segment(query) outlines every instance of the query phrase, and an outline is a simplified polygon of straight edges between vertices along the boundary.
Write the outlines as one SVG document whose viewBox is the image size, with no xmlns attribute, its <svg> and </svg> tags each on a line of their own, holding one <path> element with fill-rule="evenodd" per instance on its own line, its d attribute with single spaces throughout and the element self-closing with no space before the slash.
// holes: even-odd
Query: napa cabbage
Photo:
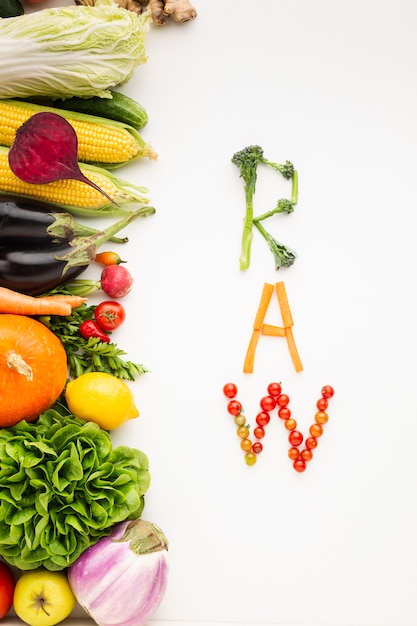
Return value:
<svg viewBox="0 0 417 626">
<path fill-rule="evenodd" d="M 125 83 L 130 79 L 138 65 L 147 62 L 146 37 L 149 30 L 150 16 L 147 11 L 140 15 L 120 7 L 112 0 L 98 0 L 94 6 L 78 5 L 49 8 L 6 19 L 0 19 L 0 98 L 30 97 L 36 95 L 64 98 L 74 96 L 88 97 L 93 96 L 111 98 L 110 88 Z"/>
</svg>

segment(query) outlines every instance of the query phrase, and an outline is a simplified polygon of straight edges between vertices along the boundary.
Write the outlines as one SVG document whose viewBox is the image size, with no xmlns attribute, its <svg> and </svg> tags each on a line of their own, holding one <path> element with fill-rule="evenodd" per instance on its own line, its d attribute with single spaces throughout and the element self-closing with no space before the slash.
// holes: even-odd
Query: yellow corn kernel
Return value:
<svg viewBox="0 0 417 626">
<path fill-rule="evenodd" d="M 113 166 L 124 163 L 140 156 L 156 157 L 151 147 L 142 140 L 134 129 L 129 129 L 108 120 L 103 120 L 102 124 L 95 117 L 44 106 L 10 100 L 0 100 L 0 145 L 10 147 L 14 140 L 16 132 L 20 126 L 36 113 L 42 111 L 53 111 L 65 118 L 75 130 L 78 140 L 78 160 L 87 163 L 105 164 Z"/>
<path fill-rule="evenodd" d="M 8 150 L 3 148 L 0 152 L 0 195 L 6 193 L 29 197 L 67 208 L 67 210 L 78 209 L 82 212 L 90 210 L 99 211 L 112 205 L 106 197 L 88 184 L 77 180 L 67 179 L 41 184 L 26 183 L 16 176 L 10 168 L 8 160 Z M 97 185 L 104 191 L 118 204 L 132 204 L 136 202 L 147 203 L 147 198 L 123 189 L 121 185 L 123 181 L 116 179 L 105 172 L 97 171 L 81 164 L 81 171 L 86 177 Z M 141 188 L 135 188 L 139 191 L 146 191 Z"/>
</svg>

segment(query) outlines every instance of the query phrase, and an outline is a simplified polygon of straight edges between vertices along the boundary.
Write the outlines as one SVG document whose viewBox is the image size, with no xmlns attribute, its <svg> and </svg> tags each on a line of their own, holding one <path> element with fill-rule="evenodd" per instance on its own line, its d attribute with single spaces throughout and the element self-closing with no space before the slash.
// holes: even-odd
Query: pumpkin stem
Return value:
<svg viewBox="0 0 417 626">
<path fill-rule="evenodd" d="M 15 352 L 11 352 L 7 357 L 6 363 L 9 368 L 15 370 L 20 374 L 26 377 L 27 381 L 33 381 L 33 371 L 31 367 L 26 362 L 21 355 Z"/>
</svg>

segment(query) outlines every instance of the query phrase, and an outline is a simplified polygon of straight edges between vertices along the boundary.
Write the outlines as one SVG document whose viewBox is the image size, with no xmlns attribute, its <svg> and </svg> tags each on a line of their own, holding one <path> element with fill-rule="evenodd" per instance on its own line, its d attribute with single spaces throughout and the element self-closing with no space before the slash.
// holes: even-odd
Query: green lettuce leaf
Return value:
<svg viewBox="0 0 417 626">
<path fill-rule="evenodd" d="M 10 428 L 0 430 L 0 556 L 8 563 L 22 570 L 30 570 L 42 566 L 51 571 L 69 567 L 86 549 L 111 532 L 112 526 L 119 522 L 140 517 L 144 507 L 144 496 L 150 483 L 147 457 L 142 451 L 124 446 L 113 448 L 109 433 L 92 422 L 86 422 L 70 414 L 61 406 L 57 405 L 41 415 L 36 422 L 28 423 L 24 420 Z"/>
</svg>

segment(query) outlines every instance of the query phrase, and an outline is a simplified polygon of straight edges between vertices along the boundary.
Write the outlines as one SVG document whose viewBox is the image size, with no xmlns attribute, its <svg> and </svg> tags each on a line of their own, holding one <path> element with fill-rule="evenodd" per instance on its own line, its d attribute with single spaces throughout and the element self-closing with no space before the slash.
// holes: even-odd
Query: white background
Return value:
<svg viewBox="0 0 417 626">
<path fill-rule="evenodd" d="M 134 163 L 117 171 L 122 178 L 147 186 L 156 215 L 129 228 L 130 242 L 118 250 L 136 279 L 133 291 L 124 300 L 129 318 L 114 340 L 152 371 L 132 385 L 141 416 L 113 433 L 114 442 L 138 446 L 149 455 L 152 478 L 143 517 L 161 525 L 170 541 L 171 570 L 167 593 L 154 618 L 169 623 L 232 623 L 358 626 L 417 626 L 415 563 L 417 559 L 416 470 L 416 278 L 417 4 L 412 0 L 294 0 L 195 1 L 198 17 L 187 24 L 151 27 L 147 42 L 148 60 L 121 90 L 143 103 L 150 119 L 142 134 L 159 153 L 158 161 Z M 293 267 L 275 272 L 272 255 L 258 232 L 254 232 L 251 267 L 245 273 L 238 270 L 244 202 L 243 183 L 231 158 L 235 151 L 253 143 L 261 145 L 271 161 L 292 160 L 299 173 L 299 202 L 294 214 L 278 216 L 264 224 L 273 235 L 299 253 Z M 335 387 L 325 432 L 305 474 L 296 474 L 287 456 L 287 433 L 276 417 L 267 428 L 263 451 L 255 467 L 246 467 L 222 391 L 224 383 L 234 381 L 251 426 L 269 381 L 280 380 L 291 398 L 292 413 L 304 435 L 312 421 L 322 385 Z M 305 370 L 296 374 L 283 339 L 261 338 L 253 374 L 243 374 L 242 366 L 263 284 L 284 280 L 294 320 L 294 335 Z M 255 197 L 256 214 L 271 209 L 279 197 L 288 197 L 290 185 L 276 173 L 261 167 Z M 273 300 L 267 322 L 280 325 L 279 309 Z M 97 277 L 98 267 L 87 272 Z"/>
</svg>

